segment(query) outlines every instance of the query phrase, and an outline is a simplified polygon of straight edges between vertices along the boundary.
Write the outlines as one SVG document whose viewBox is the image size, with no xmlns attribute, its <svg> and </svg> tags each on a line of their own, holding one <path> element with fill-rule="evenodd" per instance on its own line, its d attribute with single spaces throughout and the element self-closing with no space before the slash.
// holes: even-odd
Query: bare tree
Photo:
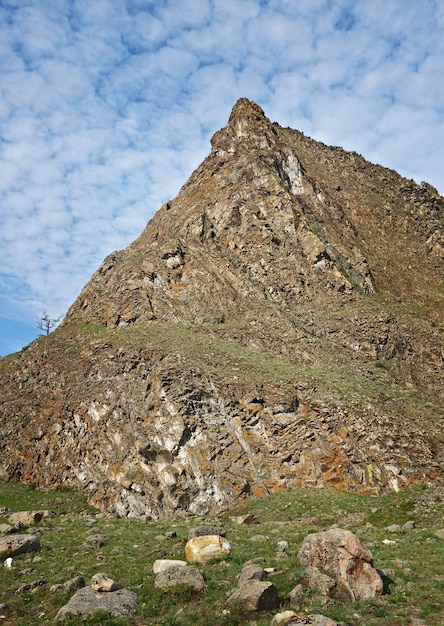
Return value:
<svg viewBox="0 0 444 626">
<path fill-rule="evenodd" d="M 37 321 L 37 327 L 44 332 L 45 335 L 48 335 L 53 328 L 57 326 L 61 318 L 61 315 L 57 318 L 51 318 L 49 314 L 45 310 Z"/>
</svg>

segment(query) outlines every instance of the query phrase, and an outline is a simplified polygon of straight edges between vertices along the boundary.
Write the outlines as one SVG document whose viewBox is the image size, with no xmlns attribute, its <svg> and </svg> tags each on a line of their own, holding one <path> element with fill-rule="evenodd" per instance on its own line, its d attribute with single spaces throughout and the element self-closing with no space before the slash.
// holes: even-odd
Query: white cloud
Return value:
<svg viewBox="0 0 444 626">
<path fill-rule="evenodd" d="M 258 101 L 271 119 L 299 129 L 320 140 L 351 149 L 419 181 L 425 178 L 444 192 L 441 152 L 444 138 L 444 44 L 442 36 L 444 9 L 434 1 L 375 0 L 361 3 L 344 0 L 179 0 L 114 2 L 110 0 L 10 0 L 0 4 L 0 238 L 0 283 L 3 317 L 33 320 L 45 308 L 54 316 L 65 311 L 105 255 L 133 240 L 164 201 L 171 198 L 209 151 L 209 136 L 225 123 L 237 98 L 244 95 Z"/>
</svg>

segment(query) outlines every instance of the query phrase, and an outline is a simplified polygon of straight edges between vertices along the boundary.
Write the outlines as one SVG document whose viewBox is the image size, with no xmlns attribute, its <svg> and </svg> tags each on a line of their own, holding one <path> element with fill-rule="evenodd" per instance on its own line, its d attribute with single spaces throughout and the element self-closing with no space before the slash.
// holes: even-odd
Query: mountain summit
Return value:
<svg viewBox="0 0 444 626">
<path fill-rule="evenodd" d="M 271 122 L 258 105 L 242 97 L 235 105 L 226 126 L 212 137 L 212 151 L 174 198 L 162 206 L 141 234 L 128 248 L 108 256 L 72 305 L 59 329 L 0 363 L 1 414 L 0 472 L 6 479 L 31 481 L 40 487 L 55 488 L 66 483 L 88 491 L 92 503 L 120 515 L 167 516 L 220 510 L 237 498 L 255 496 L 295 486 L 335 486 L 368 494 L 401 489 L 441 473 L 443 363 L 442 342 L 444 249 L 442 227 L 444 200 L 428 183 L 417 184 L 358 155 L 314 141 L 302 133 Z"/>
</svg>

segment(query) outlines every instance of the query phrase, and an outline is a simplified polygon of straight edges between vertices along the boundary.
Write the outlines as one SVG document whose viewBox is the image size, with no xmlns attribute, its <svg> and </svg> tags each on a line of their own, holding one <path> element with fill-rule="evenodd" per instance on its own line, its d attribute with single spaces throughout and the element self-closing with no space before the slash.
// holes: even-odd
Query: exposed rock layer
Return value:
<svg viewBox="0 0 444 626">
<path fill-rule="evenodd" d="M 86 286 L 56 332 L 1 362 L 0 473 L 8 479 L 25 480 L 50 489 L 68 483 L 88 490 L 92 503 L 121 515 L 165 516 L 182 512 L 200 513 L 225 507 L 235 499 L 294 486 L 332 486 L 369 493 L 401 488 L 439 474 L 442 433 L 443 346 L 441 323 L 443 318 L 442 281 L 443 269 L 442 218 L 444 201 L 431 186 L 407 181 L 394 172 L 366 162 L 361 156 L 315 142 L 298 132 L 271 123 L 256 104 L 243 99 L 236 104 L 226 127 L 213 136 L 211 153 L 173 200 L 162 207 L 133 245 L 108 257 Z"/>
</svg>

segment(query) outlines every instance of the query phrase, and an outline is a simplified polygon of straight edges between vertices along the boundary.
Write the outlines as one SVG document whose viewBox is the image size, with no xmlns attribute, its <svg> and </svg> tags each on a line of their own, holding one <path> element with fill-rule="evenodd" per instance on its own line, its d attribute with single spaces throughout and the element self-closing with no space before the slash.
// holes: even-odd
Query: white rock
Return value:
<svg viewBox="0 0 444 626">
<path fill-rule="evenodd" d="M 279 626 L 287 624 L 297 615 L 294 611 L 290 610 L 289 610 L 282 612 L 275 615 L 271 623 L 271 626 Z"/>
<path fill-rule="evenodd" d="M 168 569 L 172 567 L 183 567 L 187 565 L 187 562 L 181 560 L 165 559 L 157 559 L 153 564 L 153 570 L 154 574 L 157 574 Z"/>
</svg>

